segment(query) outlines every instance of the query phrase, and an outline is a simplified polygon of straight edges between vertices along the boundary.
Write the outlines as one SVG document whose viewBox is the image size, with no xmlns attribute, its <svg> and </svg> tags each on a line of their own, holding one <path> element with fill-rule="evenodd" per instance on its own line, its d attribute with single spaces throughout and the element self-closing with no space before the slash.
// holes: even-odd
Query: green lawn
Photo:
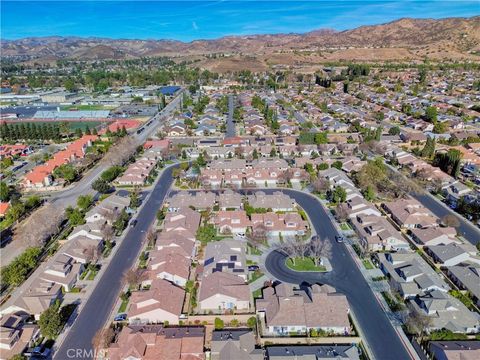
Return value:
<svg viewBox="0 0 480 360">
<path fill-rule="evenodd" d="M 87 275 L 87 280 L 94 280 L 94 279 L 98 272 L 98 269 L 91 271 L 89 271 L 88 277 Z"/>
<path fill-rule="evenodd" d="M 249 253 L 252 255 L 256 255 L 260 256 L 262 253 L 262 251 L 257 248 L 253 247 L 250 245 L 248 245 Z"/>
<path fill-rule="evenodd" d="M 293 270 L 298 271 L 304 271 L 323 272 L 327 269 L 323 266 L 316 266 L 313 260 L 313 259 L 307 257 L 303 259 L 299 257 L 295 259 L 295 265 L 291 258 L 287 259 L 286 262 L 287 267 L 288 267 Z"/>
<path fill-rule="evenodd" d="M 340 226 L 341 229 L 345 231 L 347 231 L 351 230 L 348 224 L 346 223 L 341 223 Z"/>
<path fill-rule="evenodd" d="M 253 294 L 253 298 L 261 298 L 262 296 L 262 289 L 258 289 L 254 291 L 253 290 L 252 296 Z"/>
<path fill-rule="evenodd" d="M 258 270 L 254 271 L 251 275 L 251 277 L 249 281 L 248 282 L 248 283 L 252 283 L 259 278 L 264 275 L 260 270 Z"/>
<path fill-rule="evenodd" d="M 367 259 L 365 259 L 361 262 L 363 262 L 364 267 L 368 270 L 374 269 L 374 267 L 372 263 Z"/>
<path fill-rule="evenodd" d="M 123 301 L 122 302 L 119 308 L 118 312 L 120 313 L 124 313 L 126 311 L 128 303 L 129 303 L 129 299 Z"/>
</svg>

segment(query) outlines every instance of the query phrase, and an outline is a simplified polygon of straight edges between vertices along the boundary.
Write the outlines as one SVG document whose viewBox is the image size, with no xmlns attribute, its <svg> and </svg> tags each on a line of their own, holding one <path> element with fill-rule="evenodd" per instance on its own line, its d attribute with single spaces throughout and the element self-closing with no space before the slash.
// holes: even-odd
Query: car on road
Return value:
<svg viewBox="0 0 480 360">
<path fill-rule="evenodd" d="M 131 221 L 130 225 L 131 227 L 135 227 L 136 226 L 138 222 L 137 219 L 135 219 Z"/>
<path fill-rule="evenodd" d="M 344 237 L 341 235 L 336 235 L 335 238 L 336 242 L 340 243 L 344 242 Z"/>
<path fill-rule="evenodd" d="M 121 313 L 117 314 L 114 318 L 114 321 L 125 321 L 127 318 L 127 314 L 125 313 Z"/>
<path fill-rule="evenodd" d="M 257 265 L 249 265 L 248 268 L 249 271 L 255 271 L 259 270 L 259 266 Z"/>
</svg>

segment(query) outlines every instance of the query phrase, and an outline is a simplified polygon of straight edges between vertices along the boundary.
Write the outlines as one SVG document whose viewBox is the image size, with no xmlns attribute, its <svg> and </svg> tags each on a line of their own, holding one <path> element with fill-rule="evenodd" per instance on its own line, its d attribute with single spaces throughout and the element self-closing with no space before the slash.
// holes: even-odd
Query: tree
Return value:
<svg viewBox="0 0 480 360">
<path fill-rule="evenodd" d="M 320 144 L 327 144 L 328 142 L 328 136 L 327 132 L 320 132 L 315 134 L 315 144 L 319 145 Z"/>
<path fill-rule="evenodd" d="M 141 283 L 146 279 L 146 275 L 147 275 L 145 271 L 141 269 L 129 269 L 124 273 L 123 277 L 123 281 L 131 287 L 133 288 L 137 288 L 138 289 Z"/>
<path fill-rule="evenodd" d="M 257 320 L 255 316 L 254 316 L 247 318 L 247 326 L 252 329 L 254 329 L 255 328 L 257 324 Z"/>
<path fill-rule="evenodd" d="M 427 140 L 424 147 L 421 152 L 421 156 L 428 159 L 432 158 L 435 152 L 435 139 L 429 136 L 428 138 L 427 136 Z"/>
<path fill-rule="evenodd" d="M 340 186 L 336 186 L 334 190 L 331 192 L 331 196 L 330 196 L 332 201 L 337 204 L 342 203 L 346 201 L 347 194 L 345 189 L 344 188 Z"/>
<path fill-rule="evenodd" d="M 336 161 L 331 164 L 332 169 L 333 168 L 338 168 L 336 169 L 341 170 L 343 166 L 343 163 L 339 160 Z"/>
<path fill-rule="evenodd" d="M 66 78 L 68 79 L 65 79 L 63 84 L 67 92 L 72 92 L 76 91 L 76 85 L 74 79 L 70 77 Z"/>
<path fill-rule="evenodd" d="M 376 196 L 375 191 L 373 187 L 374 186 L 368 185 L 364 192 L 363 193 L 364 196 L 367 201 L 372 201 L 374 200 Z"/>
<path fill-rule="evenodd" d="M 40 315 L 40 318 L 38 323 L 41 331 L 42 335 L 49 339 L 55 339 L 59 335 L 61 331 L 63 326 L 62 321 L 59 310 L 59 303 L 57 302 L 52 305 Z"/>
<path fill-rule="evenodd" d="M 100 193 L 104 194 L 110 192 L 111 188 L 110 184 L 106 181 L 100 178 L 99 178 L 92 183 L 92 189 L 99 192 Z"/>
<path fill-rule="evenodd" d="M 394 126 L 390 128 L 388 133 L 390 134 L 388 135 L 399 135 L 400 133 L 400 128 L 398 126 Z"/>
<path fill-rule="evenodd" d="M 98 352 L 99 350 L 107 348 L 113 341 L 115 337 L 115 333 L 112 327 L 108 327 L 108 328 L 101 329 L 97 331 L 92 340 L 92 345 L 94 349 Z"/>
<path fill-rule="evenodd" d="M 6 182 L 1 181 L 0 184 L 0 201 L 5 202 L 9 200 L 10 196 L 10 189 Z"/>
<path fill-rule="evenodd" d="M 216 234 L 217 232 L 215 226 L 212 224 L 206 224 L 206 225 L 199 227 L 196 234 L 197 239 L 204 243 L 204 244 L 213 240 L 216 238 Z"/>
<path fill-rule="evenodd" d="M 78 174 L 77 170 L 75 168 L 72 164 L 63 164 L 54 169 L 53 173 L 54 177 L 62 178 L 63 179 L 69 183 L 75 180 Z"/>
<path fill-rule="evenodd" d="M 450 214 L 446 214 L 448 215 L 443 216 L 441 220 L 441 221 L 444 225 L 448 227 L 452 227 L 456 228 L 460 227 L 460 222 L 457 217 L 457 216 Z"/>
<path fill-rule="evenodd" d="M 360 170 L 356 175 L 356 179 L 359 185 L 363 189 L 367 189 L 368 186 L 373 186 L 375 191 L 379 189 L 380 184 L 384 183 L 387 179 L 387 169 L 381 157 L 379 157 L 374 160 L 369 160 Z"/>
<path fill-rule="evenodd" d="M 224 321 L 220 318 L 216 317 L 214 321 L 214 324 L 215 330 L 222 330 L 224 327 Z"/>
<path fill-rule="evenodd" d="M 77 208 L 74 208 L 70 207 L 66 209 L 66 211 L 69 222 L 71 226 L 76 226 L 84 224 L 85 222 L 84 216 L 82 212 Z"/>
<path fill-rule="evenodd" d="M 323 178 L 318 178 L 312 182 L 312 187 L 314 191 L 314 192 L 321 193 L 325 193 L 330 187 L 330 183 L 327 179 Z"/>
<path fill-rule="evenodd" d="M 136 186 L 130 193 L 130 202 L 129 207 L 133 209 L 137 208 L 140 205 L 139 190 Z"/>
<path fill-rule="evenodd" d="M 425 111 L 425 117 L 424 115 L 425 120 L 431 123 L 435 124 L 437 121 L 438 112 L 436 107 L 434 106 L 428 106 Z"/>
<path fill-rule="evenodd" d="M 330 258 L 332 254 L 332 250 L 330 240 L 327 238 L 322 238 L 319 236 L 315 236 L 311 238 L 309 252 L 310 257 L 314 260 L 316 266 L 319 266 L 322 262 L 322 258 Z"/>
<path fill-rule="evenodd" d="M 81 209 L 79 210 L 85 211 L 90 207 L 93 202 L 93 197 L 90 195 L 80 195 L 77 200 L 77 206 Z"/>
</svg>

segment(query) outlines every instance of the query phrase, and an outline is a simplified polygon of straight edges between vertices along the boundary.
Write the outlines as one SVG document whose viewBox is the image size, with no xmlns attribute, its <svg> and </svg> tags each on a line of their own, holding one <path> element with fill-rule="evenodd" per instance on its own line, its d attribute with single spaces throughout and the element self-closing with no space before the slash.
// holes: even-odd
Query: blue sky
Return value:
<svg viewBox="0 0 480 360">
<path fill-rule="evenodd" d="M 436 0 L 358 1 L 245 1 L 64 1 L 9 1 L 1 0 L 1 39 L 15 39 L 36 36 L 50 36 L 55 35 L 68 36 L 153 39 L 175 39 L 185 41 L 216 38 L 228 35 L 239 35 L 273 33 L 305 32 L 321 28 L 329 28 L 343 30 L 365 25 L 384 23 L 403 17 L 428 18 L 440 18 L 458 16 L 466 17 L 480 15 L 480 1 L 453 0 L 449 1 Z"/>
</svg>

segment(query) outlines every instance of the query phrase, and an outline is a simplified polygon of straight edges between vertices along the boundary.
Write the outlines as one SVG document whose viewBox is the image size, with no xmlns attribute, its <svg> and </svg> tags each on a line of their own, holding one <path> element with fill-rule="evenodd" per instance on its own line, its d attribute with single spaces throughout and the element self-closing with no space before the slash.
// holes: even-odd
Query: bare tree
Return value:
<svg viewBox="0 0 480 360">
<path fill-rule="evenodd" d="M 332 253 L 331 241 L 327 238 L 321 238 L 318 236 L 313 236 L 310 242 L 310 256 L 314 261 L 316 266 L 322 265 L 322 258 L 330 258 Z"/>
<path fill-rule="evenodd" d="M 348 212 L 346 208 L 345 204 L 338 204 L 335 209 L 335 217 L 341 222 L 345 222 L 348 218 Z"/>
<path fill-rule="evenodd" d="M 115 333 L 113 329 L 114 328 L 109 327 L 107 328 L 101 329 L 97 331 L 92 340 L 92 345 L 96 352 L 100 351 L 102 349 L 106 349 L 113 341 L 115 337 Z"/>
<path fill-rule="evenodd" d="M 323 178 L 316 178 L 312 183 L 312 187 L 315 192 L 322 193 L 327 191 L 330 187 L 330 183 L 327 179 Z"/>
<path fill-rule="evenodd" d="M 101 216 L 105 219 L 108 224 L 112 224 L 116 219 L 118 216 L 118 212 L 113 210 L 102 208 L 99 212 L 100 216 Z"/>
<path fill-rule="evenodd" d="M 149 230 L 146 236 L 146 238 L 148 245 L 153 247 L 155 245 L 157 238 L 157 234 L 156 232 L 153 228 Z"/>
<path fill-rule="evenodd" d="M 47 204 L 31 214 L 28 219 L 19 225 L 14 232 L 14 241 L 21 241 L 25 246 L 32 247 L 43 246 L 46 240 L 60 231 L 60 226 L 65 216 L 64 209 L 62 206 L 55 206 L 52 204 Z"/>
<path fill-rule="evenodd" d="M 284 253 L 291 259 L 294 266 L 295 266 L 296 260 L 297 258 L 301 257 L 305 256 L 304 255 L 303 251 L 305 250 L 304 248 L 299 246 L 299 242 L 295 239 L 291 238 L 286 240 L 281 244 L 279 246 L 279 250 L 280 250 Z"/>
<path fill-rule="evenodd" d="M 108 223 L 106 223 L 102 228 L 101 232 L 103 237 L 106 242 L 111 242 L 114 236 L 115 232 L 112 226 Z"/>
<path fill-rule="evenodd" d="M 264 244 L 267 239 L 267 231 L 266 227 L 262 224 L 258 224 L 254 226 L 253 226 L 251 231 L 247 236 L 247 238 L 249 242 L 252 246 L 256 248 L 260 245 Z"/>
<path fill-rule="evenodd" d="M 414 309 L 410 308 L 410 311 L 405 322 L 407 329 L 410 333 L 418 335 L 421 341 L 422 341 L 424 334 L 428 333 L 429 329 L 432 325 L 432 318 L 424 314 L 420 313 Z"/>
<path fill-rule="evenodd" d="M 457 216 L 451 214 L 447 214 L 441 218 L 441 221 L 444 225 L 448 227 L 452 227 L 456 228 L 460 227 L 460 222 L 457 217 Z"/>
<path fill-rule="evenodd" d="M 98 247 L 93 245 L 88 245 L 85 250 L 85 254 L 87 261 L 88 262 L 92 263 L 96 263 L 98 261 L 99 255 Z"/>
<path fill-rule="evenodd" d="M 123 281 L 130 286 L 136 288 L 137 290 L 139 286 L 146 278 L 146 273 L 144 270 L 140 269 L 129 269 L 124 273 L 123 277 Z"/>
</svg>

